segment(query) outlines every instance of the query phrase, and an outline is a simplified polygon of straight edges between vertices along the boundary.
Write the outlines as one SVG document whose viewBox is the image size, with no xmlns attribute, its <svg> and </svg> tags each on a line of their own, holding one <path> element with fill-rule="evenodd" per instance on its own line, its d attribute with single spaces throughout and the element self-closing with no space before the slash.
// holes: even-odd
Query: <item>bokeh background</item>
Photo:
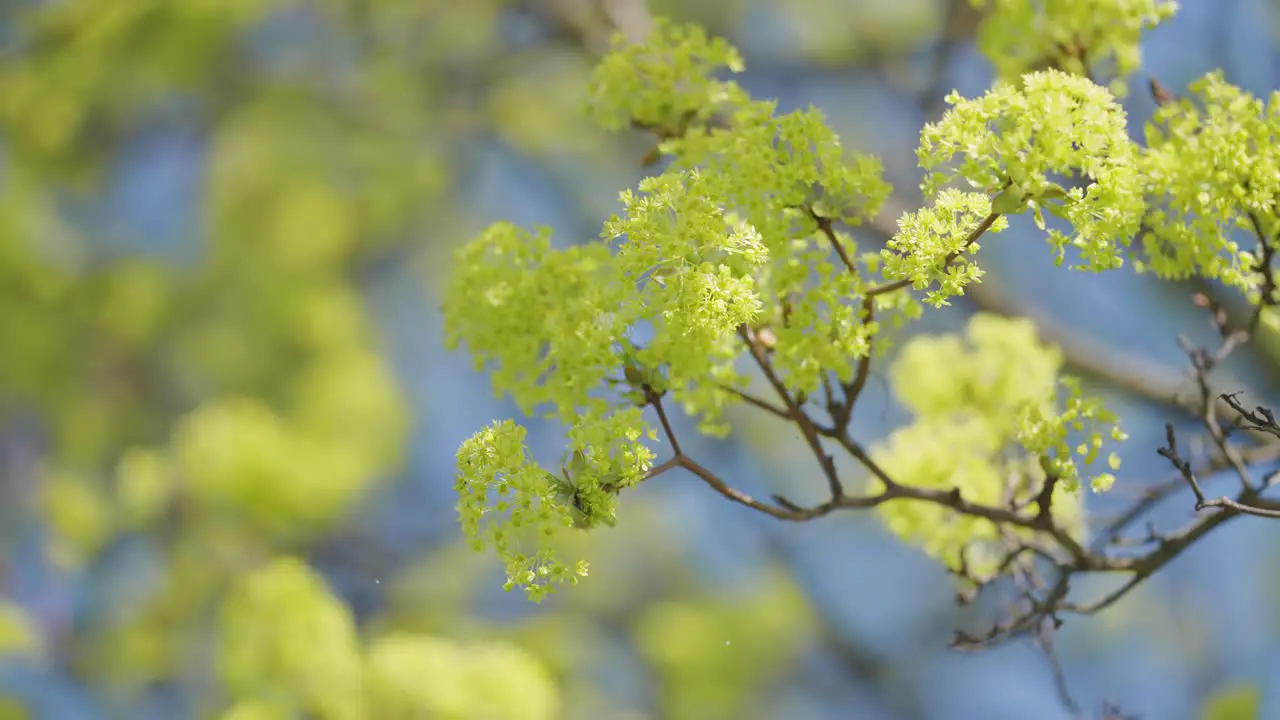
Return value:
<svg viewBox="0 0 1280 720">
<path fill-rule="evenodd" d="M 983 92 L 992 72 L 971 41 L 977 15 L 955 0 L 50 0 L 0 1 L 0 684 L 0 718 L 531 718 L 970 718 L 986 720 L 1067 717 L 1047 662 L 1029 642 L 966 655 L 946 649 L 953 628 L 979 628 L 999 607 L 957 610 L 945 572 L 918 552 L 889 538 L 871 515 L 850 514 L 803 525 L 782 524 L 728 503 L 688 476 L 668 475 L 627 494 L 616 527 L 574 539 L 593 567 L 584 583 L 537 606 L 501 589 L 501 568 L 463 543 L 454 515 L 453 458 L 460 441 L 493 419 L 515 415 L 464 355 L 444 351 L 438 298 L 454 248 L 497 219 L 553 227 L 560 244 L 591 240 L 641 173 L 651 138 L 598 132 L 582 113 L 586 76 L 615 26 L 635 35 L 657 14 L 701 23 L 739 46 L 748 65 L 741 84 L 784 109 L 820 106 L 851 148 L 880 155 L 897 190 L 881 228 L 918 202 L 914 144 L 948 90 Z M 1261 718 L 1280 717 L 1280 523 L 1246 519 L 1215 533 L 1122 603 L 1094 618 L 1069 618 L 1054 642 L 1071 692 L 1090 717 L 1107 701 L 1151 719 L 1197 718 L 1207 697 L 1242 687 L 1261 691 Z M 1160 392 L 1181 382 L 1177 334 L 1207 340 L 1213 331 L 1189 299 L 1197 284 L 1160 283 L 1122 271 L 1096 277 L 1057 269 L 1033 230 L 1018 223 L 982 248 L 989 275 L 981 292 L 921 322 L 922 331 L 957 330 L 976 309 L 1034 316 L 1068 351 L 1069 365 L 1120 410 L 1131 435 L 1114 499 L 1090 499 L 1099 514 L 1169 473 L 1156 449 L 1166 420 L 1188 421 Z M 1145 69 L 1176 91 L 1212 68 L 1259 96 L 1277 88 L 1280 6 L 1260 0 L 1186 0 L 1178 16 L 1145 40 Z M 803 445 L 769 418 L 741 412 L 734 437 L 688 448 L 745 491 L 805 497 L 822 489 Z M 1265 339 L 1229 366 L 1219 382 L 1280 401 L 1280 342 Z M 865 402 L 858 433 L 872 439 L 903 419 L 879 378 Z M 1137 137 L 1154 106 L 1138 76 L 1125 102 Z M 539 457 L 559 457 L 557 432 L 533 423 L 529 440 Z M 1164 504 L 1156 520 L 1175 522 L 1192 514 L 1187 497 Z M 885 238 L 871 227 L 856 236 L 871 248 Z"/>
</svg>

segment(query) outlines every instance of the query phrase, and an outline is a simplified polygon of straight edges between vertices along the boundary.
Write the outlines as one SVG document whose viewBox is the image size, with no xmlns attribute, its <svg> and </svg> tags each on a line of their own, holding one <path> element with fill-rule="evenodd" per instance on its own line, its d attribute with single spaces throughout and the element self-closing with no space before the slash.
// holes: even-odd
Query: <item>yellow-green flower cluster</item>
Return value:
<svg viewBox="0 0 1280 720">
<path fill-rule="evenodd" d="M 845 254 L 862 262 L 859 269 L 870 273 L 851 238 L 835 229 L 835 222 L 855 227 L 876 216 L 890 191 L 879 159 L 863 155 L 848 155 L 818 109 L 813 108 L 777 115 L 775 102 L 757 101 L 741 103 L 724 126 L 697 127 L 662 145 L 678 168 L 698 168 L 707 188 L 724 205 L 754 228 L 771 259 L 755 276 L 763 298 L 758 322 L 769 326 L 775 339 L 773 361 L 786 386 L 800 393 L 816 392 L 823 372 L 830 370 L 847 382 L 857 359 L 867 354 L 874 325 L 861 322 L 860 298 L 867 286 L 863 273 L 853 274 L 834 257 L 830 238 L 818 235 L 817 217 L 828 224 Z"/>
<path fill-rule="evenodd" d="M 991 199 L 983 193 L 961 192 L 953 188 L 944 188 L 938 194 L 933 203 L 917 211 L 905 214 L 898 220 L 898 230 L 882 252 L 884 277 L 891 280 L 910 280 L 914 290 L 929 289 L 924 301 L 936 307 L 949 305 L 949 298 L 961 295 L 968 284 L 980 281 L 984 271 L 964 256 L 976 254 L 982 245 L 973 239 L 973 235 L 991 213 Z M 1005 217 L 998 217 L 990 226 L 989 232 L 999 232 L 1008 226 Z"/>
<path fill-rule="evenodd" d="M 1178 3 L 1167 0 L 969 0 L 975 7 L 986 11 L 977 33 L 978 47 L 993 64 L 1000 79 L 1012 80 L 1029 71 L 1053 66 L 1070 73 L 1087 76 L 1094 69 L 1106 70 L 1116 77 L 1112 91 L 1123 92 L 1123 78 L 1138 69 L 1141 63 L 1140 34 L 1174 15 Z"/>
<path fill-rule="evenodd" d="M 508 567 L 508 587 L 522 586 L 537 600 L 561 582 L 575 582 L 587 568 L 554 557 L 551 540 L 560 531 L 614 523 L 617 493 L 648 473 L 656 433 L 640 410 L 658 396 L 681 404 L 708 434 L 727 434 L 723 414 L 747 379 L 737 368 L 749 341 L 795 395 L 813 395 L 830 375 L 849 382 L 860 359 L 888 346 L 884 331 L 920 315 L 919 301 L 905 287 L 926 291 L 925 302 L 942 306 L 983 275 L 972 259 L 983 233 L 1002 231 L 1009 216 L 1030 210 L 1063 261 L 1070 246 L 1090 271 L 1118 267 L 1145 214 L 1148 191 L 1137 147 L 1128 137 L 1125 114 L 1110 92 L 1082 76 L 1056 70 L 1030 72 L 973 100 L 952 95 L 945 117 L 924 129 L 918 153 L 927 205 L 905 216 L 883 252 L 861 252 L 848 231 L 876 215 L 889 193 L 878 159 L 847 154 L 817 109 L 778 114 L 775 102 L 753 100 L 734 83 L 712 77 L 719 68 L 741 69 L 736 50 L 698 30 L 661 22 L 642 44 L 617 44 L 592 78 L 592 114 L 606 129 L 633 125 L 656 133 L 668 166 L 621 195 L 622 210 L 606 223 L 600 240 L 556 249 L 546 231 L 528 232 L 500 222 L 459 250 L 445 301 L 447 338 L 492 372 L 494 389 L 513 398 L 524 412 L 564 423 L 569 440 L 558 472 L 542 469 L 524 446 L 524 430 L 512 421 L 499 421 L 466 441 L 459 452 L 459 515 L 478 546 L 495 548 Z M 978 316 L 969 327 L 968 344 L 955 337 L 914 340 L 894 368 L 894 386 L 917 420 L 891 436 L 878 453 L 904 482 L 961 490 L 972 501 L 1000 505 L 1009 492 L 1026 499 L 1050 474 L 1058 479 L 1055 518 L 1079 531 L 1081 469 L 1095 460 L 1105 436 L 1122 437 L 1109 413 L 1059 374 L 1061 359 L 1037 341 L 1029 324 Z M 989 522 L 957 519 L 938 506 L 895 502 L 882 507 L 894 530 L 955 565 L 960 548 L 997 539 Z M 1069 230 L 1046 226 L 1044 211 L 1065 220 Z M 1092 485 L 1102 490 L 1112 479 L 1103 474 Z"/>
<path fill-rule="evenodd" d="M 1153 205 L 1145 220 L 1149 230 L 1143 235 L 1144 260 L 1138 267 L 1166 278 L 1208 277 L 1245 291 L 1257 303 L 1260 283 L 1259 260 L 1254 250 L 1242 248 L 1232 234 L 1237 229 L 1275 239 L 1280 225 L 1280 92 L 1272 95 L 1269 104 L 1226 82 L 1219 71 L 1197 80 L 1190 88 L 1198 103 L 1188 98 L 1163 104 L 1147 127 L 1147 148 L 1142 155 L 1142 163 Z"/>
<path fill-rule="evenodd" d="M 1110 92 L 1083 77 L 1052 70 L 1026 74 L 1015 84 L 1000 84 L 977 99 L 965 99 L 954 93 L 947 100 L 952 106 L 940 121 L 925 127 L 917 154 L 920 166 L 928 172 L 922 188 L 927 198 L 934 197 L 945 183 L 959 180 L 992 195 L 992 210 L 1005 215 L 1033 210 L 1039 227 L 1045 229 L 1042 208 L 1068 221 L 1075 233 L 1069 237 L 1055 227 L 1046 231 L 1061 263 L 1067 245 L 1081 253 L 1084 268 L 1096 271 L 1120 267 L 1123 252 L 1138 229 L 1145 207 L 1136 146 L 1128 137 L 1125 113 Z M 1078 183 L 1066 190 L 1054 181 L 1064 176 Z"/>
<path fill-rule="evenodd" d="M 1096 399 L 1082 397 L 1078 384 L 1070 378 L 1058 378 L 1062 362 L 1059 350 L 1039 342 L 1032 322 L 979 313 L 970 320 L 964 341 L 953 335 L 919 336 L 909 341 L 892 367 L 890 378 L 894 392 L 916 420 L 893 433 L 872 452 L 880 465 L 896 480 L 909 485 L 943 490 L 958 489 L 965 500 L 995 507 L 1028 502 L 1037 494 L 1048 472 L 1059 478 L 1053 499 L 1054 518 L 1074 531 L 1083 532 L 1079 491 L 1082 469 L 1094 462 L 1105 438 L 1124 439 L 1115 419 Z M 957 569 L 963 556 L 971 569 L 979 573 L 994 570 L 994 543 L 1000 538 L 998 526 L 984 519 L 960 516 L 941 505 L 890 501 L 879 508 L 889 530 Z M 1091 481 L 1095 492 L 1107 489 L 1115 479 L 1107 472 Z M 1069 391 L 1065 403 L 1058 398 L 1060 384 Z M 1111 470 L 1118 466 L 1118 457 L 1109 455 Z M 1069 441 L 1080 436 L 1084 439 L 1074 448 Z"/>
<path fill-rule="evenodd" d="M 667 133 L 676 133 L 692 121 L 709 119 L 721 105 L 742 99 L 744 93 L 734 84 L 715 79 L 711 74 L 723 67 L 737 73 L 744 68 L 739 52 L 722 38 L 709 38 L 704 29 L 695 25 L 678 25 L 659 18 L 650 36 L 642 43 L 629 45 L 620 32 L 613 40 L 612 51 L 603 58 L 593 73 L 589 86 L 591 117 L 604 129 L 620 129 L 632 123 Z"/>
</svg>

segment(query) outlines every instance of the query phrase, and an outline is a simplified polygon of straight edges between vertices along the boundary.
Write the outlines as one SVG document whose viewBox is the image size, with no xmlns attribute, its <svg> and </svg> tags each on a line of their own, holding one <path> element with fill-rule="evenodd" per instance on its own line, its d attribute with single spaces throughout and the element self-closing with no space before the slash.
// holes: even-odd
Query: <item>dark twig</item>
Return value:
<svg viewBox="0 0 1280 720">
<path fill-rule="evenodd" d="M 1196 499 L 1197 510 L 1204 506 L 1205 498 L 1189 462 L 1179 455 L 1175 432 L 1172 424 L 1166 423 L 1166 446 L 1156 450 L 1158 454 L 1169 460 L 1191 489 Z"/>
<path fill-rule="evenodd" d="M 1247 333 L 1251 336 L 1256 332 L 1264 309 L 1273 305 L 1276 301 L 1276 281 L 1272 266 L 1275 253 L 1275 238 L 1268 238 L 1263 228 L 1256 212 L 1249 211 L 1247 215 L 1257 238 L 1259 265 L 1258 271 L 1262 277 L 1262 285 L 1258 304 L 1250 316 Z"/>
<path fill-rule="evenodd" d="M 725 385 L 720 385 L 722 389 L 735 395 L 744 401 L 781 419 L 790 421 L 791 417 L 788 411 L 751 394 L 733 387 Z"/>
<path fill-rule="evenodd" d="M 683 455 L 678 439 L 672 428 L 662 403 L 661 396 L 646 385 L 645 390 L 648 402 L 655 410 L 658 416 L 665 435 L 670 443 L 674 454 L 679 457 Z"/>
<path fill-rule="evenodd" d="M 832 498 L 840 498 L 845 493 L 834 464 L 833 458 L 825 452 L 817 427 L 775 372 L 766 354 L 755 341 L 745 325 L 739 328 L 739 335 L 747 347 L 749 353 L 788 410 L 791 418 L 797 425 L 826 476 Z"/>
<path fill-rule="evenodd" d="M 832 218 L 820 216 L 811 205 L 806 205 L 804 209 L 830 243 L 842 262 L 849 271 L 855 275 L 860 275 L 858 268 L 846 252 L 835 231 Z"/>
</svg>

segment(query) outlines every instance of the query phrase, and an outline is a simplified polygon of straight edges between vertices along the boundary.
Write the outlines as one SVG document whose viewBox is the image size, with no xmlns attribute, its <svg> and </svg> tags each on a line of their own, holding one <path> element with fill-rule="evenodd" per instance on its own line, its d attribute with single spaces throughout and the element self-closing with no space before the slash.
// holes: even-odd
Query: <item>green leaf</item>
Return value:
<svg viewBox="0 0 1280 720">
<path fill-rule="evenodd" d="M 587 462 L 584 454 L 579 450 L 575 450 L 567 469 L 568 475 L 574 481 L 587 471 Z"/>
<path fill-rule="evenodd" d="M 1048 183 L 1047 187 L 1040 195 L 1040 199 L 1056 199 L 1060 200 L 1066 198 L 1068 194 L 1066 190 L 1056 183 Z"/>
<path fill-rule="evenodd" d="M 1028 205 L 1028 200 L 1024 191 L 1016 185 L 1010 185 L 992 200 L 992 211 L 1004 215 L 1019 214 L 1025 211 Z"/>
</svg>

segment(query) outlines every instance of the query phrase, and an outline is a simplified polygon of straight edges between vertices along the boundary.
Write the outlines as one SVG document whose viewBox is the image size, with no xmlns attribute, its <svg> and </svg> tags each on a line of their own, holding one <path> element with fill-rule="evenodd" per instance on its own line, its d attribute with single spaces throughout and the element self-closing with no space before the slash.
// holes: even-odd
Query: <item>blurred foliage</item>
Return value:
<svg viewBox="0 0 1280 720">
<path fill-rule="evenodd" d="M 945 2 L 938 0 L 900 0 L 891 4 L 874 0 L 800 0 L 787 4 L 786 20 L 798 51 L 820 65 L 841 67 L 857 61 L 910 52 L 938 35 L 946 14 Z M 837 17 L 845 20 L 832 21 Z"/>
<path fill-rule="evenodd" d="M 705 595 L 676 548 L 660 549 L 648 533 L 660 516 L 634 509 L 616 543 L 589 550 L 627 558 L 634 571 L 515 625 L 495 625 L 472 609 L 490 567 L 472 554 L 439 547 L 390 585 L 387 613 L 360 620 L 305 559 L 312 548 L 347 531 L 351 509 L 403 466 L 410 412 L 365 304 L 364 291 L 380 266 L 414 257 L 427 237 L 449 236 L 458 224 L 453 186 L 470 142 L 493 136 L 519 152 L 616 165 L 617 143 L 591 128 L 582 109 L 593 59 L 575 35 L 512 44 L 507 31 L 520 12 L 509 2 L 129 0 L 68 0 L 5 8 L 0 59 L 0 325 L 13 340 L 0 355 L 0 430 L 38 459 L 3 490 L 24 512 L 6 541 L 38 531 L 45 560 L 61 575 L 84 580 L 119 571 L 118 555 L 142 541 L 152 568 L 131 579 L 127 600 L 97 594 L 67 622 L 8 603 L 0 607 L 0 650 L 28 665 L 64 669 L 102 706 L 132 716 L 159 687 L 181 688 L 193 713 L 230 719 L 403 717 L 462 718 L 642 717 L 642 709 L 623 710 L 590 672 L 605 639 L 599 618 L 632 617 L 666 713 L 683 718 L 700 708 L 743 708 L 757 681 L 783 671 L 809 636 L 800 591 L 774 577 L 740 598 Z M 182 215 L 175 237 L 153 237 L 112 205 L 140 148 L 156 137 L 195 143 L 199 176 L 192 208 L 148 208 Z M 717 25 L 732 23 L 739 3 L 693 3 L 688 15 Z M 666 588 L 654 609 L 639 600 L 657 576 Z M 708 666 L 697 659 L 722 649 L 721 636 L 735 647 Z M 22 717 L 21 704 L 5 700 L 0 717 Z M 677 620 L 711 635 L 671 634 Z M 559 17 L 549 3 L 536 9 L 552 27 Z"/>
<path fill-rule="evenodd" d="M 10 603 L 5 603 L 0 606 L 0 655 L 20 654 L 38 651 L 39 640 L 29 618 L 21 608 Z"/>
<path fill-rule="evenodd" d="M 31 716 L 22 704 L 18 700 L 11 698 L 5 697 L 0 699 L 0 720 L 26 720 Z"/>
<path fill-rule="evenodd" d="M 638 619 L 635 630 L 639 651 L 655 669 L 662 681 L 661 707 L 665 718 L 741 717 L 750 715 L 748 703 L 756 701 L 740 692 L 742 687 L 767 688 L 780 669 L 790 666 L 814 629 L 807 603 L 786 581 L 768 585 L 754 597 L 744 597 L 732 608 L 712 598 L 701 602 L 657 603 L 647 608 Z"/>
<path fill-rule="evenodd" d="M 306 709 L 321 717 L 365 717 L 361 652 L 350 610 L 298 561 L 271 560 L 338 529 L 351 506 L 401 465 L 408 412 L 363 305 L 359 275 L 375 253 L 405 243 L 439 206 L 449 171 L 447 144 L 437 129 L 442 92 L 435 85 L 450 62 L 492 44 L 498 4 L 382 3 L 363 12 L 357 3 L 74 1 L 41 6 L 23 14 L 0 69 L 0 119 L 6 156 L 0 242 L 0 321 L 17 341 L 0 358 L 4 420 L 35 416 L 39 423 L 38 509 L 51 530 L 47 554 L 66 571 L 91 573 L 120 542 L 145 537 L 162 550 L 163 573 L 135 606 L 91 613 L 73 632 L 67 654 L 81 679 L 103 692 L 144 694 L 155 682 L 190 679 L 217 613 L 218 675 L 238 717 Z M 132 143 L 143 136 L 198 131 L 203 153 L 199 209 L 186 239 L 201 244 L 198 263 L 110 253 L 100 224 L 77 219 L 108 195 Z M 370 703 L 431 703 L 428 697 L 395 698 L 395 653 L 371 658 Z M 35 641 L 16 609 L 5 609 L 5 649 L 26 650 Z M 338 52 L 362 44 L 366 52 Z"/>
</svg>

